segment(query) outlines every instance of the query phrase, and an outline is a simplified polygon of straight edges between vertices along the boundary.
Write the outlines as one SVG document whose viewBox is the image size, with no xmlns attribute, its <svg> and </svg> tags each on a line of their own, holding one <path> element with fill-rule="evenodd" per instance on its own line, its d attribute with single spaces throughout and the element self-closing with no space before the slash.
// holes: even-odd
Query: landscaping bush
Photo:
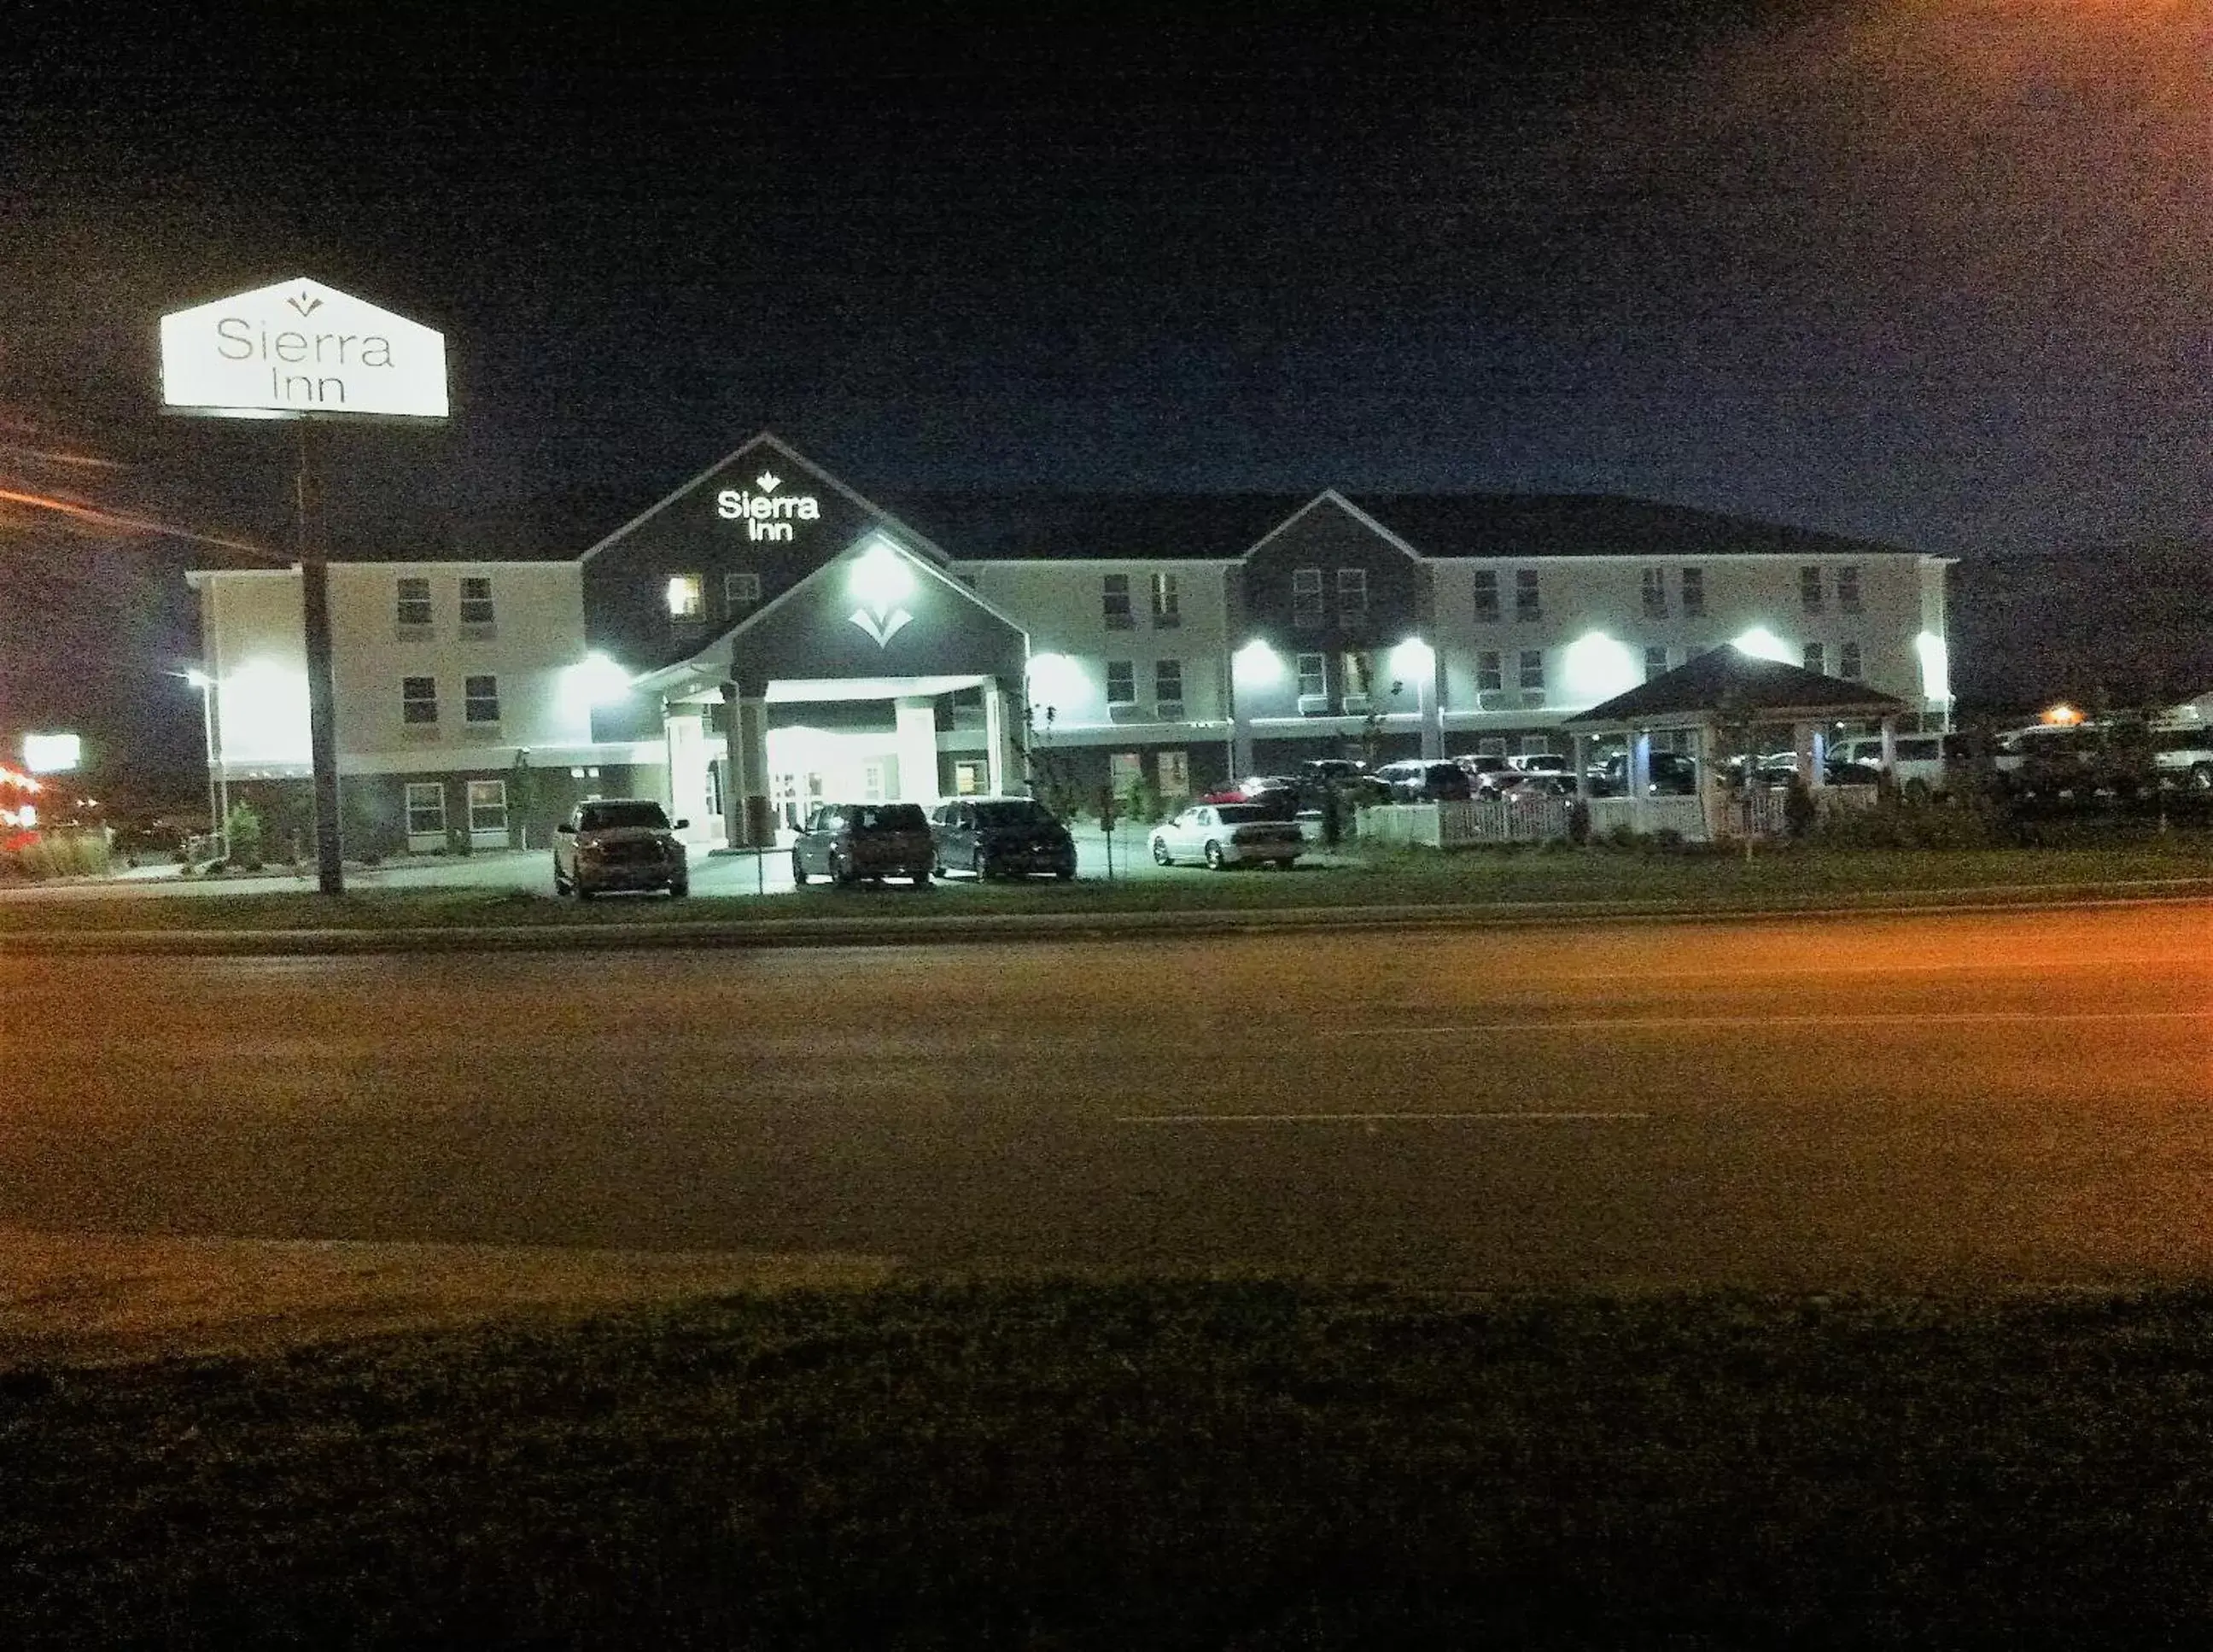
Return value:
<svg viewBox="0 0 2213 1652">
<path fill-rule="evenodd" d="M 260 817 L 248 802 L 240 802 L 233 804 L 227 819 L 226 838 L 229 866 L 257 870 L 263 863 L 263 827 Z"/>
<path fill-rule="evenodd" d="M 17 849 L 0 853 L 0 880 L 16 881 L 45 881 L 61 877 L 101 875 L 110 870 L 111 853 L 105 834 L 96 831 L 83 832 L 63 830 L 45 832 Z"/>
</svg>

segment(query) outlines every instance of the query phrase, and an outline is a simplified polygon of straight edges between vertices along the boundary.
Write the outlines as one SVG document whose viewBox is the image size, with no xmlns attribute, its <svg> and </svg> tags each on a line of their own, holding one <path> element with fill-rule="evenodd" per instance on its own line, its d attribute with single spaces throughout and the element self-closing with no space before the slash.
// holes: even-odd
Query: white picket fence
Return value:
<svg viewBox="0 0 2213 1652">
<path fill-rule="evenodd" d="M 1415 845 L 1444 849 L 1565 838 L 1573 800 L 1561 796 L 1378 805 L 1358 810 L 1356 835 L 1363 843 L 1383 845 Z M 1644 798 L 1601 797 L 1588 799 L 1592 837 L 1603 838 L 1623 827 L 1644 835 L 1673 832 L 1687 841 L 1705 841 L 1708 835 L 1703 804 L 1697 796 L 1665 796 Z M 1734 795 L 1726 806 L 1728 831 L 1734 835 L 1777 836 L 1788 832 L 1784 790 L 1764 789 Z M 1822 788 L 1814 794 L 1818 806 L 1825 812 L 1869 807 L 1876 798 L 1873 787 Z"/>
</svg>

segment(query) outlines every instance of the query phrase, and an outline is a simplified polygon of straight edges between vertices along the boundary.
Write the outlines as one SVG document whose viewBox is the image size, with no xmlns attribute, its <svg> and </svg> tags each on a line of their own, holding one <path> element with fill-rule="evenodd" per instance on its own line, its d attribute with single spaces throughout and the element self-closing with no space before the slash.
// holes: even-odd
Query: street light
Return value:
<svg viewBox="0 0 2213 1652">
<path fill-rule="evenodd" d="M 229 857 L 227 777 L 220 777 L 216 754 L 212 696 L 216 680 L 204 671 L 196 667 L 168 674 L 180 676 L 201 694 L 203 704 L 204 750 L 207 767 L 211 835 L 216 836 L 223 859 Z"/>
</svg>

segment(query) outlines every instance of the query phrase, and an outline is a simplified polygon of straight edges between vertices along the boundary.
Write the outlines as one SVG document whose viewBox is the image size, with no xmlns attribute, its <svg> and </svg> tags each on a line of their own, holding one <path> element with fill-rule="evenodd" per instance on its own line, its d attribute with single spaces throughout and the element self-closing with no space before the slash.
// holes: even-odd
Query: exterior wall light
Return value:
<svg viewBox="0 0 2213 1652">
<path fill-rule="evenodd" d="M 1435 651 L 1420 637 L 1410 637 L 1395 646 L 1390 656 L 1390 668 L 1393 677 L 1427 681 L 1434 669 Z"/>
<path fill-rule="evenodd" d="M 854 600 L 875 613 L 887 613 L 909 598 L 914 591 L 914 579 L 902 556 L 886 541 L 877 539 L 854 564 L 850 573 L 848 588 Z"/>
<path fill-rule="evenodd" d="M 1733 645 L 1741 652 L 1750 655 L 1786 664 L 1800 663 L 1786 643 L 1764 626 L 1754 626 L 1733 639 Z"/>
<path fill-rule="evenodd" d="M 1255 638 L 1236 650 L 1232 659 L 1234 681 L 1240 686 L 1256 687 L 1266 686 L 1280 680 L 1284 674 L 1281 658 L 1265 641 Z"/>
<path fill-rule="evenodd" d="M 1595 704 L 1631 689 L 1642 680 L 1641 668 L 1627 645 L 1600 631 L 1591 631 L 1568 645 L 1563 654 L 1563 683 L 1571 700 Z"/>
</svg>

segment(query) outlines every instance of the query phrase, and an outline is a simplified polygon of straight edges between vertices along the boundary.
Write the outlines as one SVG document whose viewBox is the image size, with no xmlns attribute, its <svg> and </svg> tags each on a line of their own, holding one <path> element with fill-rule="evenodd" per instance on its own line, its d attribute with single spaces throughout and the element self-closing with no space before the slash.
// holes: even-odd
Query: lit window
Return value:
<svg viewBox="0 0 2213 1652">
<path fill-rule="evenodd" d="M 1681 611 L 1686 617 L 1700 618 L 1705 615 L 1705 596 L 1702 567 L 1688 566 L 1680 570 L 1680 591 Z"/>
<path fill-rule="evenodd" d="M 1839 611 L 1846 614 L 1856 614 L 1862 612 L 1862 602 L 1859 566 L 1848 564 L 1838 567 L 1835 571 L 1835 588 Z"/>
<path fill-rule="evenodd" d="M 1811 672 L 1826 674 L 1826 652 L 1824 644 L 1819 642 L 1804 644 L 1802 662 L 1805 669 Z"/>
<path fill-rule="evenodd" d="M 1322 570 L 1319 568 L 1302 568 L 1293 570 L 1293 622 L 1295 627 L 1315 630 L 1322 625 L 1325 618 Z"/>
<path fill-rule="evenodd" d="M 1532 622 L 1540 620 L 1542 616 L 1539 572 L 1533 570 L 1518 570 L 1515 576 L 1515 618 L 1518 622 Z"/>
<path fill-rule="evenodd" d="M 1503 663 L 1501 652 L 1497 650 L 1481 650 L 1477 656 L 1477 685 L 1478 691 L 1486 692 L 1497 692 L 1503 688 Z"/>
<path fill-rule="evenodd" d="M 1180 703 L 1183 698 L 1183 682 L 1180 661 L 1176 659 L 1161 659 L 1155 661 L 1155 698 L 1158 701 Z"/>
<path fill-rule="evenodd" d="M 1151 576 L 1151 606 L 1152 623 L 1155 628 L 1174 628 L 1180 625 L 1180 596 L 1177 575 L 1161 571 Z"/>
<path fill-rule="evenodd" d="M 424 577 L 407 576 L 398 578 L 397 584 L 396 624 L 403 628 L 426 629 L 434 623 L 430 581 Z"/>
<path fill-rule="evenodd" d="M 405 796 L 407 832 L 411 835 L 442 835 L 445 829 L 445 789 L 442 783 L 407 783 Z"/>
<path fill-rule="evenodd" d="M 725 610 L 734 612 L 758 604 L 761 598 L 761 582 L 759 574 L 753 570 L 727 572 L 724 576 Z"/>
<path fill-rule="evenodd" d="M 507 829 L 507 808 L 506 784 L 503 780 L 473 780 L 467 783 L 467 800 L 471 832 L 504 832 Z"/>
<path fill-rule="evenodd" d="M 1125 572 L 1103 575 L 1102 584 L 1102 609 L 1105 625 L 1109 629 L 1131 629 L 1134 624 L 1130 587 L 1130 577 Z"/>
<path fill-rule="evenodd" d="M 1478 624 L 1497 622 L 1500 617 L 1500 590 L 1497 572 L 1494 570 L 1478 570 L 1473 576 L 1473 616 Z"/>
<path fill-rule="evenodd" d="M 1861 680 L 1862 674 L 1862 646 L 1856 642 L 1847 642 L 1840 644 L 1838 675 L 1844 680 L 1856 681 Z"/>
<path fill-rule="evenodd" d="M 1365 622 L 1368 608 L 1367 571 L 1359 568 L 1339 568 L 1336 574 L 1338 619 L 1340 625 L 1352 626 Z"/>
<path fill-rule="evenodd" d="M 1823 611 L 1825 601 L 1823 572 L 1818 565 L 1808 565 L 1801 568 L 1801 606 L 1807 613 L 1818 613 Z"/>
<path fill-rule="evenodd" d="M 465 722 L 473 724 L 496 723 L 501 721 L 497 676 L 488 675 L 468 675 L 465 680 Z"/>
<path fill-rule="evenodd" d="M 1156 751 L 1155 760 L 1159 791 L 1164 798 L 1186 798 L 1191 790 L 1187 752 L 1180 749 Z"/>
<path fill-rule="evenodd" d="M 698 620 L 704 615 L 704 596 L 702 578 L 698 574 L 683 574 L 671 576 L 667 584 L 666 597 L 668 613 L 673 620 Z"/>
<path fill-rule="evenodd" d="M 1663 646 L 1649 646 L 1644 650 L 1644 670 L 1646 680 L 1649 680 L 1665 674 L 1667 669 L 1667 649 Z"/>
<path fill-rule="evenodd" d="M 1518 672 L 1519 686 L 1525 691 L 1542 691 L 1545 686 L 1544 656 L 1540 650 L 1525 649 L 1519 652 Z"/>
<path fill-rule="evenodd" d="M 403 723 L 415 726 L 435 725 L 438 719 L 436 679 L 426 676 L 403 677 L 401 684 Z"/>
<path fill-rule="evenodd" d="M 1302 698 L 1320 697 L 1327 694 L 1326 656 L 1320 653 L 1302 653 L 1297 657 L 1298 694 Z"/>
<path fill-rule="evenodd" d="M 495 624 L 495 615 L 491 579 L 487 576 L 463 576 L 460 582 L 459 619 L 463 626 L 488 627 Z"/>
<path fill-rule="evenodd" d="M 1131 661 L 1108 661 L 1106 667 L 1106 695 L 1108 704 L 1129 704 L 1136 702 L 1134 666 Z"/>
<path fill-rule="evenodd" d="M 1649 566 L 1641 571 L 1641 590 L 1643 612 L 1645 618 L 1660 619 L 1667 617 L 1667 610 L 1665 570 Z"/>
</svg>

